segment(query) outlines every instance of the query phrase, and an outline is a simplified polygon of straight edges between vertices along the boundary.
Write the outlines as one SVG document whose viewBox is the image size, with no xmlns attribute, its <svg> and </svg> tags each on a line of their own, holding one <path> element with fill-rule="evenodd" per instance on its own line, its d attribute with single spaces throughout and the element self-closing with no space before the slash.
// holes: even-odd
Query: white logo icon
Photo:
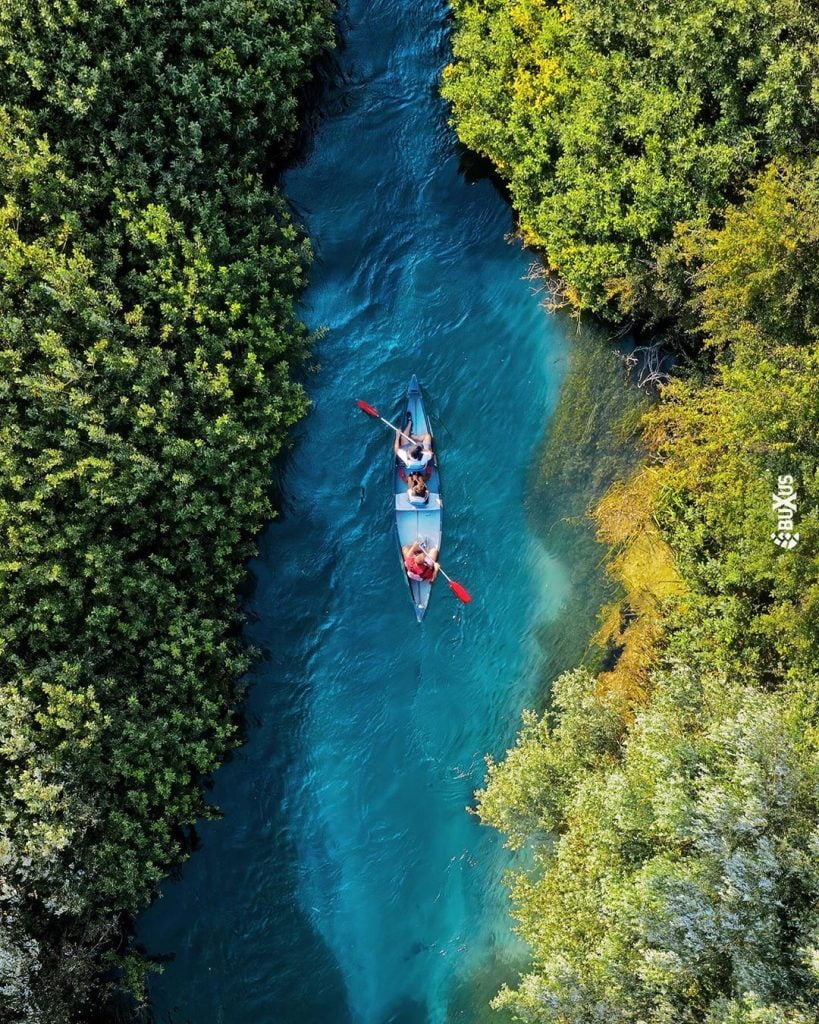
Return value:
<svg viewBox="0 0 819 1024">
<path fill-rule="evenodd" d="M 786 550 L 791 550 L 796 547 L 801 537 L 798 532 L 793 533 L 786 531 L 775 532 L 770 535 L 775 545 Z"/>
<path fill-rule="evenodd" d="M 777 480 L 777 491 L 772 494 L 772 509 L 777 518 L 777 530 L 772 532 L 770 536 L 776 546 L 785 550 L 793 550 L 799 542 L 801 536 L 794 529 L 794 519 L 797 509 L 797 493 L 793 485 L 793 477 L 789 475 L 780 475 Z"/>
</svg>

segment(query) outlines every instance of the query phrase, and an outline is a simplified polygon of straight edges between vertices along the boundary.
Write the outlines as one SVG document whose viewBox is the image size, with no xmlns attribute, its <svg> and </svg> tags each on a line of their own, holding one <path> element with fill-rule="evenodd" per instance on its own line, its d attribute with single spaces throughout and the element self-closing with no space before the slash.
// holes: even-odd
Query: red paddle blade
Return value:
<svg viewBox="0 0 819 1024">
<path fill-rule="evenodd" d="M 461 601 L 466 604 L 470 603 L 472 600 L 470 593 L 460 584 L 454 580 L 450 580 L 449 583 L 450 588 Z"/>
<path fill-rule="evenodd" d="M 356 404 L 362 411 L 375 418 L 381 418 L 378 410 L 361 400 L 356 400 Z"/>
</svg>

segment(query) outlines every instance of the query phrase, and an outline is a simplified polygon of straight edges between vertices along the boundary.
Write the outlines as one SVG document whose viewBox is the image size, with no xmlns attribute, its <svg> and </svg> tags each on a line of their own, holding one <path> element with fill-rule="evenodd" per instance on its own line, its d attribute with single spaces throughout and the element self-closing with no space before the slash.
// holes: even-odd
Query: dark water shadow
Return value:
<svg viewBox="0 0 819 1024">
<path fill-rule="evenodd" d="M 300 860 L 297 848 L 290 838 L 285 781 L 290 763 L 299 756 L 298 743 L 304 711 L 309 704 L 309 650 L 298 657 L 271 644 L 258 601 L 265 559 L 250 563 L 243 604 L 248 619 L 243 635 L 257 656 L 250 675 L 246 677 L 247 695 L 239 710 L 241 743 L 219 770 L 213 789 L 213 803 L 235 809 L 237 790 L 253 790 L 264 773 L 264 804 L 254 801 L 244 806 L 253 813 L 250 819 L 231 813 L 198 824 L 192 848 L 200 850 L 196 858 L 185 862 L 163 887 L 188 886 L 183 892 L 196 903 L 186 908 L 184 894 L 174 893 L 172 902 L 186 915 L 193 914 L 201 893 L 207 891 L 205 917 L 220 919 L 219 928 L 232 929 L 231 950 L 236 959 L 224 971 L 239 970 L 246 982 L 231 981 L 235 992 L 234 1012 L 239 1011 L 246 992 L 248 1000 L 246 1018 L 277 1022 L 298 1020 L 300 1024 L 353 1024 L 345 983 L 334 954 L 302 909 L 297 896 Z M 243 873 L 242 833 L 275 837 L 275 856 L 267 883 L 256 893 L 262 906 L 247 897 L 250 881 Z M 204 1024 L 178 1005 L 158 1014 L 150 1008 L 137 1011 L 124 1000 L 108 1008 L 108 1021 L 137 1024 Z M 177 954 L 160 949 L 149 938 L 132 946 L 160 969 L 177 961 Z M 270 525 L 260 540 L 260 547 L 278 542 L 274 535 L 296 528 L 285 509 L 279 521 Z M 204 890 L 202 878 L 213 874 L 213 861 L 219 862 L 219 889 Z M 261 924 L 247 934 L 237 925 L 258 918 Z M 269 996 L 259 1002 L 259 981 Z M 328 871 L 333 871 L 331 859 L 325 858 Z M 221 905 L 225 912 L 213 914 Z"/>
<path fill-rule="evenodd" d="M 332 18 L 334 35 L 333 46 L 319 55 L 313 63 L 307 81 L 296 93 L 297 109 L 296 116 L 297 130 L 280 148 L 268 153 L 268 174 L 272 180 L 278 181 L 289 168 L 302 165 L 310 159 L 313 153 L 315 135 L 322 124 L 340 110 L 338 103 L 344 92 L 344 87 L 352 81 L 351 70 L 343 62 L 347 35 L 351 27 L 347 0 L 337 0 Z"/>
<path fill-rule="evenodd" d="M 560 673 L 583 663 L 596 670 L 604 653 L 590 641 L 598 627 L 601 607 L 619 595 L 619 586 L 605 573 L 606 548 L 595 539 L 595 525 L 589 514 L 614 481 L 628 476 L 644 453 L 639 439 L 641 416 L 650 406 L 651 396 L 637 386 L 635 375 L 625 361 L 635 344 L 630 337 L 613 340 L 612 332 L 591 319 L 567 326 L 566 334 L 570 342 L 569 366 L 556 410 L 546 429 L 538 459 L 533 465 L 527 490 L 526 513 L 534 531 L 542 537 L 547 548 L 568 565 L 570 581 L 569 593 L 557 617 L 539 630 L 538 639 L 544 654 L 542 691 L 538 709 L 547 706 L 550 683 Z"/>
<path fill-rule="evenodd" d="M 424 1004 L 407 998 L 391 1009 L 381 1024 L 428 1024 L 428 1011 Z"/>
<path fill-rule="evenodd" d="M 512 198 L 507 182 L 498 172 L 490 159 L 469 149 L 460 142 L 456 142 L 455 149 L 458 159 L 458 171 L 468 185 L 474 185 L 483 181 L 488 181 L 493 187 L 505 204 L 509 206 L 511 214 L 516 217 L 512 208 Z"/>
<path fill-rule="evenodd" d="M 510 1011 L 493 1009 L 489 1003 L 497 994 L 500 984 L 515 985 L 529 966 L 529 957 L 524 955 L 514 958 L 498 954 L 478 971 L 455 982 L 447 1009 L 447 1024 L 514 1024 L 515 1019 Z"/>
</svg>

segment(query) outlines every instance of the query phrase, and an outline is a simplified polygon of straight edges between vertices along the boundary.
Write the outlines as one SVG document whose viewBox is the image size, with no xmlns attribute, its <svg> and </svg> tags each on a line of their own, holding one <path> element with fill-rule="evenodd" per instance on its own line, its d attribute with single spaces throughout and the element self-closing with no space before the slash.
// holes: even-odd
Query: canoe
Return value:
<svg viewBox="0 0 819 1024">
<path fill-rule="evenodd" d="M 427 484 L 430 495 L 427 505 L 420 507 L 412 505 L 407 495 L 407 484 L 401 473 L 404 464 L 393 454 L 394 498 L 395 517 L 401 569 L 408 584 L 417 620 L 422 620 L 427 608 L 432 588 L 431 582 L 411 580 L 407 574 L 400 549 L 418 539 L 427 539 L 429 548 L 436 547 L 440 550 L 442 531 L 442 504 L 437 452 L 429 464 L 432 468 Z M 403 429 L 409 412 L 412 417 L 412 435 L 420 435 L 433 432 L 424 408 L 422 393 L 414 374 L 408 386 L 402 417 L 398 425 Z M 435 446 L 433 435 L 433 451 Z"/>
</svg>

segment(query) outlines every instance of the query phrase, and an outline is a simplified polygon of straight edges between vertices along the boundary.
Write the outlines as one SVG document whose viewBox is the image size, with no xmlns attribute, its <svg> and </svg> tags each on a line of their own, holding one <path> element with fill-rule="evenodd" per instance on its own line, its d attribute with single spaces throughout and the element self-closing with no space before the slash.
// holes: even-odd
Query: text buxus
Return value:
<svg viewBox="0 0 819 1024">
<path fill-rule="evenodd" d="M 794 530 L 794 521 L 797 509 L 797 496 L 792 475 L 778 475 L 777 482 L 777 490 L 772 495 L 772 507 L 777 519 L 777 530 L 771 533 L 771 538 L 778 547 L 788 550 L 795 548 L 801 536 Z"/>
</svg>

